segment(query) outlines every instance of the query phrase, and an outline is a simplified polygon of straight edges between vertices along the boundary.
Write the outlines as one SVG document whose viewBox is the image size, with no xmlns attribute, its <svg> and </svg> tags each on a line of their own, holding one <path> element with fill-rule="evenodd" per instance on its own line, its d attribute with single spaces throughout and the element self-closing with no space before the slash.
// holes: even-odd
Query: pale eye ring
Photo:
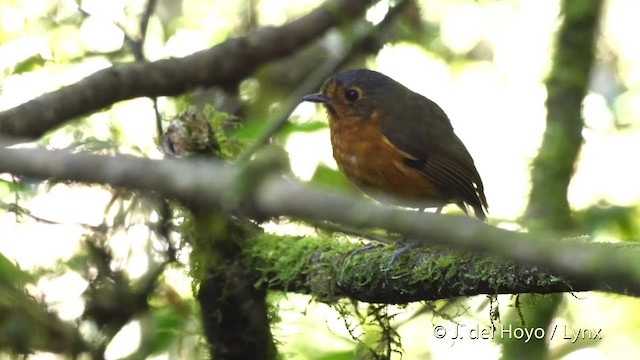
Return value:
<svg viewBox="0 0 640 360">
<path fill-rule="evenodd" d="M 359 97 L 360 95 L 358 91 L 354 89 L 347 89 L 344 95 L 347 100 L 351 102 L 356 101 Z"/>
</svg>

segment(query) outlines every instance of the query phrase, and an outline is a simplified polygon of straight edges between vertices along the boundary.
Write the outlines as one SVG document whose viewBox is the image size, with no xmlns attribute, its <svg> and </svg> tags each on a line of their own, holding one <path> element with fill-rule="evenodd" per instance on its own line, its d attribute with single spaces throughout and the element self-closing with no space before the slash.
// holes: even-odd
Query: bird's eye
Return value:
<svg viewBox="0 0 640 360">
<path fill-rule="evenodd" d="M 360 95 L 358 91 L 354 89 L 348 89 L 347 91 L 346 89 L 345 95 L 344 95 L 347 100 L 351 102 L 356 101 L 359 97 Z"/>
</svg>

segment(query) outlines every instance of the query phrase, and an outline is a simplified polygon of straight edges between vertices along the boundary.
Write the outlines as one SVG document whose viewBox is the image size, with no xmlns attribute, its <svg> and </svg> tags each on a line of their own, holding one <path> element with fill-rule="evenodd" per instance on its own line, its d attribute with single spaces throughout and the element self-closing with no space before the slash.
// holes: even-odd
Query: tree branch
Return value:
<svg viewBox="0 0 640 360">
<path fill-rule="evenodd" d="M 283 103 L 277 116 L 269 122 L 265 130 L 245 152 L 238 157 L 237 161 L 244 161 L 259 149 L 269 142 L 272 136 L 278 132 L 287 124 L 292 113 L 299 104 L 303 96 L 316 91 L 326 79 L 338 69 L 346 64 L 353 55 L 361 52 L 366 48 L 367 53 L 377 53 L 386 42 L 375 38 L 389 29 L 403 13 L 412 2 L 408 0 L 400 0 L 390 9 L 381 22 L 362 31 L 356 32 L 348 49 L 337 55 L 315 65 L 311 73 L 303 72 L 307 74 L 299 81 L 299 85 L 293 89 L 287 89 L 290 94 Z M 271 97 L 272 87 L 267 87 Z M 291 65 L 286 69 L 291 72 Z"/>
<path fill-rule="evenodd" d="M 370 0 L 328 0 L 324 5 L 299 19 L 279 27 L 264 27 L 245 37 L 233 38 L 211 48 L 183 58 L 166 59 L 148 63 L 133 63 L 114 66 L 97 72 L 73 84 L 39 97 L 0 114 L 0 133 L 13 136 L 35 138 L 73 118 L 105 107 L 120 101 L 144 96 L 151 97 L 176 95 L 199 86 L 205 87 L 214 85 L 229 86 L 234 85 L 254 71 L 259 65 L 294 52 L 325 32 L 329 28 L 362 14 L 371 2 Z"/>
<path fill-rule="evenodd" d="M 595 48 L 602 0 L 586 0 L 581 2 L 563 1 L 563 11 L 564 19 L 559 30 L 552 70 L 546 82 L 548 96 L 546 105 L 547 111 L 546 128 L 540 149 L 534 161 L 531 173 L 532 188 L 525 218 L 535 222 L 544 222 L 545 228 L 566 229 L 572 226 L 573 222 L 567 197 L 568 188 L 583 139 L 582 130 L 584 125 L 581 112 L 583 100 L 587 92 L 592 64 L 595 58 Z"/>
<path fill-rule="evenodd" d="M 254 216 L 285 216 L 314 221 L 326 220 L 358 228 L 371 227 L 402 233 L 413 240 L 426 244 L 444 245 L 451 248 L 496 255 L 524 265 L 544 267 L 549 273 L 569 279 L 579 288 L 634 295 L 640 293 L 640 268 L 627 265 L 639 262 L 640 256 L 636 253 L 640 248 L 634 244 L 614 245 L 554 239 L 499 229 L 466 217 L 422 213 L 384 206 L 358 197 L 342 195 L 310 187 L 299 182 L 263 171 L 227 166 L 217 162 L 192 159 L 151 160 L 124 156 L 106 156 L 39 149 L 11 149 L 1 148 L 0 153 L 0 171 L 41 178 L 54 178 L 124 187 L 155 192 L 180 200 L 191 206 L 220 209 L 230 212 L 243 211 Z M 254 185 L 254 190 L 241 192 L 238 184 Z M 266 164 L 257 164 L 253 161 L 245 166 L 264 169 Z"/>
<path fill-rule="evenodd" d="M 433 300 L 483 294 L 549 293 L 598 290 L 591 281 L 583 278 L 560 277 L 535 266 L 523 266 L 493 258 L 476 256 L 469 253 L 462 253 L 439 247 L 421 247 L 404 254 L 393 267 L 387 269 L 387 264 L 396 247 L 382 247 L 354 253 L 360 245 L 346 242 L 338 243 L 315 237 L 303 238 L 260 234 L 245 251 L 245 268 L 258 269 L 262 277 L 257 283 L 267 283 L 269 288 L 287 291 L 311 294 L 321 301 L 331 302 L 338 298 L 345 297 L 365 302 L 394 304 L 425 300 Z"/>
</svg>

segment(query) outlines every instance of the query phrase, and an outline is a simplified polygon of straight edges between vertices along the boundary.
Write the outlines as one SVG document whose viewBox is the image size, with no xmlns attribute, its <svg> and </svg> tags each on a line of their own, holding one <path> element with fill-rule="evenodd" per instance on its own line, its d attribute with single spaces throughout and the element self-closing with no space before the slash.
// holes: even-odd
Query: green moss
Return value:
<svg viewBox="0 0 640 360">
<path fill-rule="evenodd" d="M 165 133 L 160 141 L 162 149 L 167 153 L 178 156 L 191 156 L 196 155 L 227 160 L 236 158 L 247 145 L 246 141 L 227 135 L 228 131 L 240 126 L 240 123 L 237 118 L 227 113 L 220 111 L 207 104 L 201 112 L 196 107 L 190 106 L 170 119 Z"/>
<path fill-rule="evenodd" d="M 256 286 L 264 286 L 268 288 L 285 290 L 303 288 L 309 288 L 312 295 L 324 302 L 335 297 L 335 281 L 337 268 L 334 259 L 343 259 L 343 254 L 350 252 L 356 247 L 352 244 L 339 242 L 327 237 L 307 236 L 303 237 L 291 236 L 282 236 L 270 234 L 258 234 L 250 240 L 250 245 L 244 249 L 244 266 L 251 267 L 258 271 Z"/>
</svg>

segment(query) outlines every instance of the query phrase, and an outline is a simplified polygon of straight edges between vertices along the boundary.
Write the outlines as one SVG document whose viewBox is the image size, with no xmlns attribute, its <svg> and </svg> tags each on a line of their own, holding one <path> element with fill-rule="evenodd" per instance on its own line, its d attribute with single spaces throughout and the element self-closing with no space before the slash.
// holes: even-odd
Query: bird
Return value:
<svg viewBox="0 0 640 360">
<path fill-rule="evenodd" d="M 302 97 L 303 101 L 322 104 L 328 113 L 331 143 L 334 157 L 339 168 L 352 183 L 379 202 L 422 209 L 435 207 L 438 214 L 446 204 L 455 204 L 467 214 L 470 207 L 476 218 L 485 222 L 488 209 L 483 182 L 468 150 L 456 134 L 446 113 L 433 101 L 413 91 L 382 73 L 366 69 L 349 69 L 337 73 L 325 81 L 320 92 Z"/>
</svg>

